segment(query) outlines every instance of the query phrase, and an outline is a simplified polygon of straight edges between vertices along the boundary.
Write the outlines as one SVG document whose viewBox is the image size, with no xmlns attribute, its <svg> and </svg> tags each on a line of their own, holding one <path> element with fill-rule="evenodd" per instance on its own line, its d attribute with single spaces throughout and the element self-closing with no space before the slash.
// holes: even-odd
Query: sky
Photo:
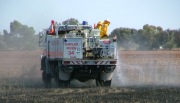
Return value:
<svg viewBox="0 0 180 103">
<path fill-rule="evenodd" d="M 0 31 L 2 35 L 4 28 L 9 32 L 10 26 L 10 22 L 13 22 L 15 20 L 19 21 L 22 24 L 34 27 L 35 31 L 38 32 L 42 29 L 49 27 L 51 20 L 54 20 L 58 22 L 61 22 L 69 18 L 73 18 L 77 19 L 81 22 L 86 20 L 91 25 L 100 21 L 104 21 L 105 19 L 109 19 L 111 23 L 109 26 L 109 34 L 113 30 L 120 27 L 133 28 L 138 29 L 142 29 L 145 24 L 157 26 L 161 26 L 164 30 L 167 29 L 180 29 L 180 0 L 0 0 Z"/>
</svg>

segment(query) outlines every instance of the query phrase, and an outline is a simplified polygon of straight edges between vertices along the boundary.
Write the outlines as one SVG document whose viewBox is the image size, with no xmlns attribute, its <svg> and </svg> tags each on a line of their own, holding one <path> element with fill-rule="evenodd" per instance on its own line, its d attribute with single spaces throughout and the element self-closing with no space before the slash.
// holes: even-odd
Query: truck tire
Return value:
<svg viewBox="0 0 180 103">
<path fill-rule="evenodd" d="M 44 55 L 41 59 L 41 70 L 44 70 L 45 66 L 45 61 L 46 57 Z"/>
<path fill-rule="evenodd" d="M 104 87 L 105 86 L 110 87 L 111 85 L 111 80 L 107 81 L 103 81 L 102 83 Z"/>
<path fill-rule="evenodd" d="M 70 87 L 70 81 L 59 80 L 58 85 L 60 88 Z"/>
<path fill-rule="evenodd" d="M 42 78 L 45 86 L 45 88 L 50 88 L 51 86 L 51 76 L 50 75 L 46 73 L 47 72 L 43 70 L 42 74 Z"/>
<path fill-rule="evenodd" d="M 96 86 L 109 87 L 111 86 L 111 80 L 106 81 L 102 80 L 96 80 Z"/>
<path fill-rule="evenodd" d="M 96 86 L 99 87 L 101 86 L 100 81 L 101 80 L 96 79 Z"/>
</svg>

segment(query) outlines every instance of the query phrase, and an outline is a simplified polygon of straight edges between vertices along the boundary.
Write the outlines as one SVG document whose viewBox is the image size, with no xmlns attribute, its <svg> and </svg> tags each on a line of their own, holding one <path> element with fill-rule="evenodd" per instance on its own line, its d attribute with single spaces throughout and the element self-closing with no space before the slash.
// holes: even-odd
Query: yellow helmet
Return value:
<svg viewBox="0 0 180 103">
<path fill-rule="evenodd" d="M 102 27 L 103 23 L 102 20 L 101 22 L 100 20 L 97 25 L 101 25 Z"/>
<path fill-rule="evenodd" d="M 110 20 L 109 19 L 105 19 L 107 20 L 104 20 L 104 24 L 110 24 Z"/>
</svg>

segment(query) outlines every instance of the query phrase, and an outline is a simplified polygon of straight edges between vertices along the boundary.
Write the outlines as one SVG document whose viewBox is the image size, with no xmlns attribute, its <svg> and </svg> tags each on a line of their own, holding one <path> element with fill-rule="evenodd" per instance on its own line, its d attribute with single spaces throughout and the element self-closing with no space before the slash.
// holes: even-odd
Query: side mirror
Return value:
<svg viewBox="0 0 180 103">
<path fill-rule="evenodd" d="M 41 30 L 39 33 L 39 46 L 42 47 L 43 47 L 43 32 Z"/>
</svg>

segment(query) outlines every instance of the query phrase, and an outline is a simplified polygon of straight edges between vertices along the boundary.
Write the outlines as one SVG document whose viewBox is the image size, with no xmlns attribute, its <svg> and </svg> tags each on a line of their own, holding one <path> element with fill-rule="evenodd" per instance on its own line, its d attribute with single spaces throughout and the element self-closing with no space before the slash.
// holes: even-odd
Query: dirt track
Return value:
<svg viewBox="0 0 180 103">
<path fill-rule="evenodd" d="M 112 87 L 108 88 L 102 87 L 75 87 L 73 86 L 69 88 L 59 88 L 45 89 L 41 79 L 40 62 L 40 57 L 41 51 L 15 52 L 10 51 L 6 52 L 0 52 L 0 103 L 21 103 L 19 102 L 37 103 L 41 102 L 42 103 L 58 102 L 59 103 L 63 102 L 67 103 L 72 102 L 79 103 L 83 103 L 88 102 L 93 103 L 95 102 L 100 103 L 109 102 L 107 103 L 118 102 L 135 102 L 139 103 L 144 102 L 160 102 L 164 103 L 166 102 L 175 103 L 180 102 L 180 66 L 180 55 L 179 51 L 160 51 L 156 52 L 126 51 L 121 51 L 119 55 L 120 59 L 119 60 L 118 67 L 116 70 L 113 78 Z"/>
</svg>

